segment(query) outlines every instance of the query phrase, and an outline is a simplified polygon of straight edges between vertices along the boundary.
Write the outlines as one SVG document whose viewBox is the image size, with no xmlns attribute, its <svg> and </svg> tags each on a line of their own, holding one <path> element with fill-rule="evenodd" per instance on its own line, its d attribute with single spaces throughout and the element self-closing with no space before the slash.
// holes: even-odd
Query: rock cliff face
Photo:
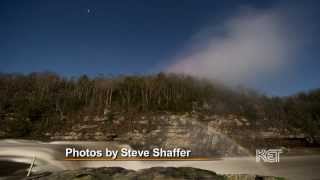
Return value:
<svg viewBox="0 0 320 180">
<path fill-rule="evenodd" d="M 250 151 L 256 149 L 260 143 L 263 147 L 276 145 L 279 147 L 293 142 L 288 139 L 288 142 L 284 141 L 278 141 L 279 139 L 289 137 L 290 134 L 286 134 L 275 128 L 271 129 L 258 129 L 255 124 L 242 117 L 238 117 L 234 115 L 225 116 L 213 115 L 206 115 L 194 112 L 188 113 L 174 113 L 163 112 L 156 114 L 144 114 L 124 115 L 120 113 L 106 114 L 102 117 L 85 117 L 80 121 L 67 125 L 65 129 L 55 132 L 50 132 L 46 133 L 47 139 L 54 140 L 75 140 L 114 141 L 129 145 L 135 149 L 151 149 L 157 147 L 167 148 L 169 149 L 177 147 L 191 150 L 193 156 L 231 156 L 248 155 Z"/>
<path fill-rule="evenodd" d="M 65 132 L 46 133 L 51 140 L 90 140 L 115 141 L 128 144 L 135 149 L 151 149 L 157 147 L 168 149 L 178 147 L 192 150 L 192 156 L 225 156 L 248 155 L 248 151 L 237 143 L 236 141 L 228 137 L 227 134 L 231 126 L 242 127 L 247 127 L 251 124 L 244 119 L 234 121 L 232 117 L 227 118 L 216 116 L 202 116 L 196 113 L 188 113 L 180 114 L 167 113 L 159 115 L 145 115 L 135 116 L 135 118 L 125 117 L 120 115 L 116 115 L 111 119 L 106 119 L 95 117 L 90 118 L 86 117 L 83 121 L 73 124 L 70 129 Z"/>
<path fill-rule="evenodd" d="M 156 147 L 161 147 L 167 149 L 178 147 L 184 148 L 192 150 L 193 156 L 209 156 L 218 155 L 223 156 L 246 155 L 249 153 L 242 147 L 218 130 L 217 126 L 211 122 L 202 122 L 198 121 L 200 117 L 196 114 L 190 115 L 186 114 L 184 115 L 173 115 L 161 116 L 158 124 L 155 129 L 154 129 L 149 132 L 145 130 L 140 131 L 136 130 L 133 132 L 129 132 L 125 135 L 128 137 L 127 142 L 131 142 L 132 148 L 137 148 L 142 147 L 150 149 Z"/>
<path fill-rule="evenodd" d="M 139 180 L 201 180 L 258 180 L 280 180 L 283 178 L 271 177 L 267 177 L 252 175 L 219 175 L 211 171 L 199 169 L 188 167 L 178 167 L 180 168 L 172 167 L 154 167 L 137 171 L 129 170 L 119 167 L 104 167 L 102 168 L 96 168 L 98 169 L 89 168 L 77 170 L 73 170 L 57 172 L 53 173 L 45 173 L 31 176 L 23 179 L 54 180 L 62 179 L 71 180 Z M 18 174 L 17 176 L 9 178 L 7 179 L 13 179 L 19 177 Z"/>
</svg>

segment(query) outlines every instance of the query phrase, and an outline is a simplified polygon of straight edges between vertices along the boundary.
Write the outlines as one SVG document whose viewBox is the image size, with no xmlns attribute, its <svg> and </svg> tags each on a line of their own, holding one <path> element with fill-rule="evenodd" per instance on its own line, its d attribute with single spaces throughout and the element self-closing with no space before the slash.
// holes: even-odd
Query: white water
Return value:
<svg viewBox="0 0 320 180">
<path fill-rule="evenodd" d="M 255 174 L 286 177 L 290 179 L 315 179 L 320 177 L 320 155 L 304 156 L 284 156 L 280 157 L 280 163 L 267 164 L 257 163 L 254 157 L 251 156 L 245 157 L 223 158 L 219 160 L 205 161 L 67 161 L 63 160 L 64 151 L 66 147 L 74 146 L 91 148 L 93 149 L 109 147 L 109 148 L 122 147 L 128 147 L 130 146 L 114 143 L 92 142 L 70 142 L 64 141 L 45 143 L 37 141 L 17 140 L 2 140 L 0 143 L 0 159 L 13 161 L 31 163 L 33 156 L 36 156 L 36 167 L 33 171 L 44 171 L 49 170 L 51 171 L 67 169 L 75 169 L 83 167 L 119 166 L 124 168 L 137 170 L 157 166 L 173 166 L 177 167 L 186 166 L 210 170 L 222 174 Z"/>
</svg>

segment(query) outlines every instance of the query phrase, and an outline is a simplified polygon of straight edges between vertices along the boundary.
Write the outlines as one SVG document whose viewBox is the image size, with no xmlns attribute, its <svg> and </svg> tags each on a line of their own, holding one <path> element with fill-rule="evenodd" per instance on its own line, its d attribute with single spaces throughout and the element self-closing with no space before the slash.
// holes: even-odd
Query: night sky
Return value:
<svg viewBox="0 0 320 180">
<path fill-rule="evenodd" d="M 299 38 L 306 39 L 303 43 L 299 43 L 299 51 L 294 62 L 279 74 L 273 74 L 266 78 L 266 73 L 249 81 L 243 81 L 239 83 L 270 95 L 287 95 L 320 87 L 320 41 L 319 37 L 320 29 L 320 1 L 311 1 L 300 3 L 296 1 L 245 1 L 237 0 L 231 1 L 223 0 L 219 1 L 209 0 L 198 1 L 176 0 L 116 1 L 94 0 L 0 0 L 0 73 L 24 73 L 50 71 L 69 77 L 84 74 L 95 76 L 99 74 L 145 74 L 154 73 L 165 70 L 185 48 L 189 46 L 193 36 L 209 25 L 218 29 L 225 20 L 235 15 L 239 10 L 248 7 L 257 11 L 262 11 L 270 9 L 283 9 L 291 13 L 294 18 L 288 23 L 294 32 L 296 28 L 299 33 Z"/>
</svg>

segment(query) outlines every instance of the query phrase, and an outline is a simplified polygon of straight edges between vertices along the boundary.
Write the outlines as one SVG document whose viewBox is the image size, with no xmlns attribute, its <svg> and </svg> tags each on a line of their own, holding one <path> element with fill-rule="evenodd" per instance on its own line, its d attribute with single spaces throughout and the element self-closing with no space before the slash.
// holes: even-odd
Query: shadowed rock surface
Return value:
<svg viewBox="0 0 320 180">
<path fill-rule="evenodd" d="M 120 167 L 103 167 L 101 168 L 85 168 L 77 170 L 73 170 L 63 171 L 52 173 L 45 173 L 34 175 L 30 177 L 24 177 L 22 173 L 12 176 L 7 179 L 22 179 L 29 180 L 33 179 L 42 180 L 56 180 L 60 179 L 69 180 L 259 180 L 280 180 L 283 178 L 273 177 L 267 177 L 252 175 L 220 175 L 215 173 L 211 171 L 188 167 L 154 167 L 146 169 L 142 169 L 138 171 L 130 170 L 125 169 Z"/>
</svg>

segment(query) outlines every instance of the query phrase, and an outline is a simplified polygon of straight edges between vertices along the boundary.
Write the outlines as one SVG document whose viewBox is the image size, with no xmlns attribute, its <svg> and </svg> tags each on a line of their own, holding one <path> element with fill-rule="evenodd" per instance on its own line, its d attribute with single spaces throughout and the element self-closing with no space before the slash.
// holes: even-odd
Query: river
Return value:
<svg viewBox="0 0 320 180">
<path fill-rule="evenodd" d="M 27 166 L 21 163 L 31 163 L 34 156 L 36 157 L 36 166 L 33 170 L 38 172 L 45 171 L 56 171 L 68 169 L 76 169 L 82 167 L 120 166 L 124 168 L 136 170 L 146 168 L 158 166 L 185 166 L 210 170 L 220 174 L 256 174 L 270 176 L 280 176 L 295 180 L 320 180 L 320 155 L 315 154 L 311 155 L 280 156 L 280 163 L 258 163 L 255 161 L 255 157 L 230 157 L 217 159 L 213 159 L 208 161 L 65 161 L 63 158 L 65 148 L 71 146 L 75 147 L 103 148 L 107 147 L 111 148 L 122 147 L 129 147 L 126 145 L 114 143 L 94 142 L 52 142 L 46 143 L 37 141 L 19 140 L 0 140 L 0 177 L 8 175 L 6 172 L 14 172 L 14 166 L 17 169 L 25 168 Z M 15 165 L 9 165 L 8 161 L 11 162 L 21 162 Z"/>
</svg>

